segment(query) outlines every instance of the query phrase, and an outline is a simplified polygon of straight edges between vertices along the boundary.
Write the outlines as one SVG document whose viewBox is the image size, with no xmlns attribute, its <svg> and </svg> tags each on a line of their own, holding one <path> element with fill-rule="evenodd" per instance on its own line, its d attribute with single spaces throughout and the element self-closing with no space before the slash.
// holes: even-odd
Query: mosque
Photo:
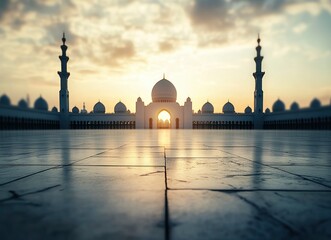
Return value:
<svg viewBox="0 0 331 240">
<path fill-rule="evenodd" d="M 29 101 L 21 99 L 16 106 L 11 104 L 10 98 L 5 94 L 0 97 L 0 129 L 125 129 L 239 129 L 331 129 L 331 105 L 323 106 L 318 99 L 313 99 L 308 108 L 301 108 L 295 101 L 287 110 L 284 103 L 279 99 L 272 105 L 272 111 L 268 108 L 263 111 L 263 95 L 262 82 L 265 72 L 262 71 L 262 63 L 263 57 L 261 53 L 260 37 L 258 37 L 256 50 L 257 54 L 254 59 L 256 66 L 253 76 L 255 81 L 254 102 L 254 109 L 248 106 L 243 113 L 237 113 L 232 103 L 228 101 L 224 105 L 221 113 L 214 113 L 214 107 L 210 102 L 206 102 L 198 112 L 193 112 L 191 97 L 187 98 L 183 105 L 177 102 L 177 91 L 175 87 L 165 76 L 155 84 L 151 92 L 152 102 L 147 104 L 138 96 L 135 113 L 131 113 L 121 101 L 114 106 L 114 113 L 107 113 L 104 104 L 99 101 L 94 106 L 92 112 L 88 113 L 84 103 L 82 111 L 75 106 L 70 111 L 68 81 L 70 74 L 67 70 L 67 65 L 69 58 L 66 53 L 67 49 L 65 33 L 63 34 L 61 47 L 62 53 L 59 57 L 61 62 L 61 69 L 58 73 L 60 78 L 59 109 L 55 106 L 49 111 L 48 103 L 41 96 L 35 100 L 33 108 L 29 107 Z"/>
</svg>

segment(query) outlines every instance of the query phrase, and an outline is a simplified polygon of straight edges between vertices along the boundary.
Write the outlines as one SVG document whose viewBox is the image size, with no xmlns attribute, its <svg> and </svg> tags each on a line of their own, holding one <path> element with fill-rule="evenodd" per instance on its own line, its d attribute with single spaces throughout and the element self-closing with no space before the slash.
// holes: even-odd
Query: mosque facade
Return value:
<svg viewBox="0 0 331 240">
<path fill-rule="evenodd" d="M 123 103 L 119 102 L 115 105 L 113 113 L 107 113 L 104 104 L 99 101 L 94 106 L 92 112 L 88 113 L 84 105 L 80 111 L 75 105 L 70 112 L 68 82 L 70 74 L 67 70 L 68 61 L 66 39 L 65 34 L 63 34 L 61 47 L 62 53 L 59 57 L 61 62 L 61 69 L 58 73 L 60 79 L 59 108 L 53 107 L 50 111 L 47 101 L 41 96 L 35 100 L 33 108 L 29 106 L 29 101 L 22 99 L 14 106 L 7 95 L 3 94 L 0 98 L 0 129 L 165 129 L 280 129 L 331 129 L 331 105 L 322 106 L 318 99 L 313 99 L 309 107 L 305 108 L 300 108 L 298 103 L 294 102 L 287 110 L 285 104 L 279 99 L 273 104 L 272 109 L 263 109 L 263 90 L 262 86 L 264 73 L 262 69 L 262 60 L 260 38 L 257 39 L 256 55 L 254 59 L 256 68 L 253 76 L 255 81 L 254 102 L 253 110 L 248 105 L 243 113 L 236 112 L 233 104 L 229 101 L 225 103 L 222 109 L 222 113 L 215 113 L 213 104 L 207 101 L 197 113 L 193 112 L 191 97 L 187 98 L 183 105 L 177 102 L 177 91 L 175 87 L 165 76 L 155 84 L 151 92 L 152 102 L 145 104 L 141 98 L 137 97 L 135 113 L 131 113 Z"/>
</svg>

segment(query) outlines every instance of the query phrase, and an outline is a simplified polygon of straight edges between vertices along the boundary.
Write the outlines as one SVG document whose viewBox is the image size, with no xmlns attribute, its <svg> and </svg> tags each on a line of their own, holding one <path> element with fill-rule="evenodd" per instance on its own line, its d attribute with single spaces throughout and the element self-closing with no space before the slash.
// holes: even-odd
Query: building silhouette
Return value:
<svg viewBox="0 0 331 240">
<path fill-rule="evenodd" d="M 214 113 L 214 107 L 208 100 L 197 113 L 193 113 L 191 97 L 188 97 L 182 106 L 177 101 L 177 91 L 175 87 L 165 76 L 155 84 L 152 90 L 152 102 L 146 105 L 139 96 L 136 102 L 136 112 L 132 113 L 127 109 L 124 103 L 119 102 L 115 105 L 113 113 L 107 113 L 104 104 L 99 101 L 94 106 L 92 112 L 88 113 L 84 103 L 81 112 L 75 105 L 70 112 L 68 81 L 70 74 L 67 70 L 69 58 L 66 53 L 67 49 L 65 33 L 63 33 L 61 49 L 62 53 L 59 57 L 61 64 L 61 69 L 58 73 L 60 78 L 59 109 L 55 106 L 49 111 L 48 102 L 41 96 L 35 100 L 33 108 L 29 107 L 29 97 L 27 100 L 21 99 L 16 106 L 12 104 L 9 97 L 4 93 L 0 98 L 0 129 L 135 129 L 156 129 L 160 128 L 181 129 L 302 129 L 331 129 L 331 105 L 322 106 L 320 101 L 316 98 L 312 100 L 310 106 L 306 108 L 300 108 L 298 103 L 293 102 L 288 110 L 280 99 L 276 100 L 272 107 L 272 111 L 268 108 L 263 111 L 263 92 L 262 81 L 265 73 L 262 70 L 261 40 L 258 36 L 256 50 L 257 54 L 254 59 L 256 66 L 253 76 L 255 80 L 254 103 L 254 112 L 248 105 L 243 113 L 237 113 L 233 104 L 229 101 L 225 103 L 222 109 L 223 113 Z M 164 115 L 167 119 L 162 119 L 159 115 Z"/>
</svg>

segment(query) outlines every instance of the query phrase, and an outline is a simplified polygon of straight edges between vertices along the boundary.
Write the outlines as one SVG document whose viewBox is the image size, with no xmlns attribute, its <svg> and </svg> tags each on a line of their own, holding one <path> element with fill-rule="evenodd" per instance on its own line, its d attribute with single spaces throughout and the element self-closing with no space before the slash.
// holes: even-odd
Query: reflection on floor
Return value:
<svg viewBox="0 0 331 240">
<path fill-rule="evenodd" d="M 270 131 L 168 130 L 124 130 L 92 131 L 18 131 L 0 132 L 0 239 L 221 239 L 331 239 L 331 132 L 287 131 L 276 132 Z"/>
</svg>

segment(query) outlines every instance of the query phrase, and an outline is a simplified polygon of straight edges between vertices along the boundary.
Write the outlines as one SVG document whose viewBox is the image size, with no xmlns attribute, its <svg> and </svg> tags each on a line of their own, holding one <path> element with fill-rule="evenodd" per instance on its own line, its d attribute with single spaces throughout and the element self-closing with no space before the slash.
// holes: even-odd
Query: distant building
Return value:
<svg viewBox="0 0 331 240">
<path fill-rule="evenodd" d="M 268 108 L 263 112 L 263 93 L 262 82 L 265 72 L 262 71 L 262 61 L 260 41 L 260 36 L 257 40 L 258 46 L 256 47 L 257 55 L 254 59 L 256 64 L 256 68 L 253 76 L 255 80 L 254 103 L 254 111 L 248 105 L 243 113 L 237 113 L 232 103 L 227 101 L 222 108 L 223 113 L 214 113 L 214 106 L 207 101 L 197 113 L 193 113 L 191 97 L 188 97 L 183 106 L 177 102 L 177 91 L 175 87 L 165 76 L 155 84 L 152 90 L 152 102 L 146 105 L 139 96 L 136 102 L 136 113 L 131 113 L 121 101 L 117 103 L 114 109 L 114 113 L 106 113 L 106 109 L 103 103 L 99 101 L 94 105 L 92 112 L 88 113 L 84 103 L 81 112 L 75 105 L 70 112 L 69 105 L 69 97 L 68 80 L 70 73 L 66 71 L 69 58 L 66 54 L 67 48 L 65 34 L 63 34 L 61 47 L 62 53 L 59 57 L 61 62 L 61 71 L 58 72 L 60 79 L 59 104 L 59 111 L 55 106 L 49 112 L 49 107 L 45 99 L 41 96 L 35 101 L 33 109 L 29 107 L 29 100 L 20 99 L 17 106 L 12 105 L 9 97 L 5 94 L 0 97 L 0 129 L 120 129 L 124 128 L 151 129 L 165 128 L 176 129 L 289 129 L 331 129 L 331 105 L 323 106 L 318 99 L 313 99 L 309 108 L 300 108 L 298 103 L 293 102 L 288 110 L 279 98 L 272 106 L 272 112 Z"/>
</svg>

